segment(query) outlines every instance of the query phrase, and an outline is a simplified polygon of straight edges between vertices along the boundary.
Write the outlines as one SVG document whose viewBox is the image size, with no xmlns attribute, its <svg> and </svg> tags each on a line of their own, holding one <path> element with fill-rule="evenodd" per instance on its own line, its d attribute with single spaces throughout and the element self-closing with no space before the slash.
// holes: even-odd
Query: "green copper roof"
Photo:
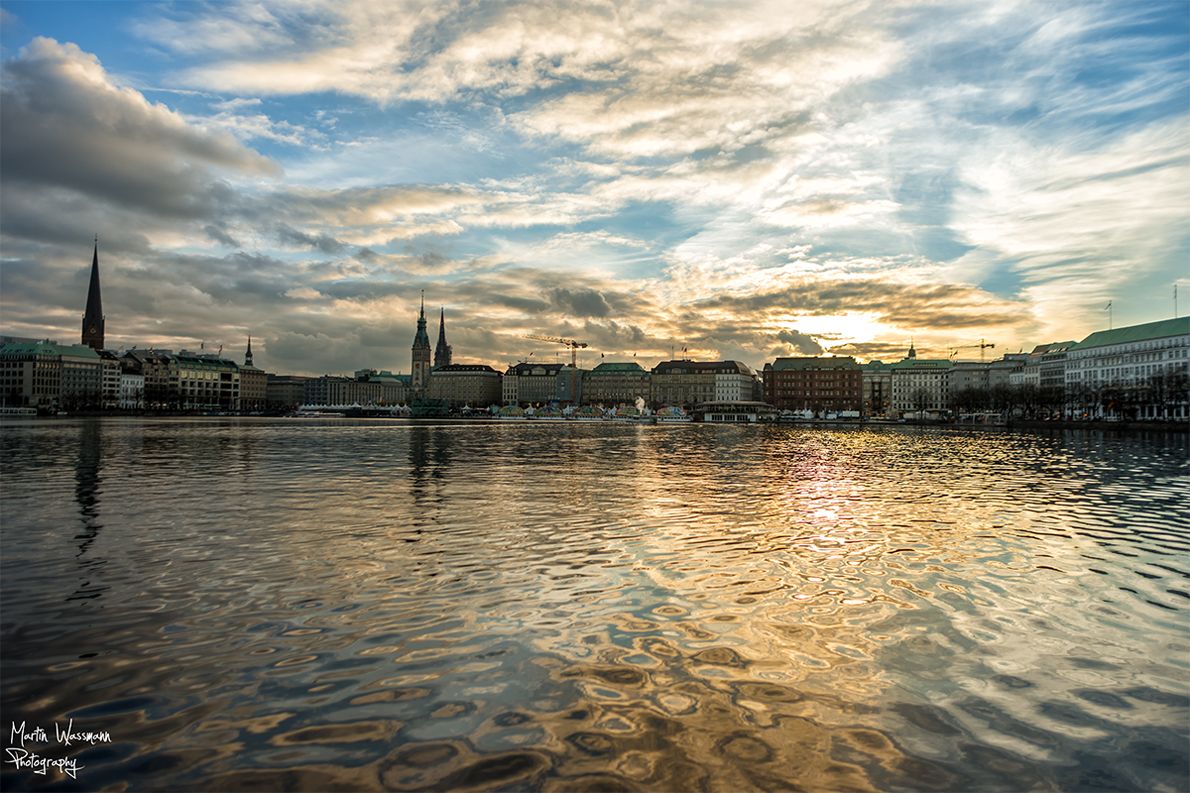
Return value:
<svg viewBox="0 0 1190 793">
<path fill-rule="evenodd" d="M 392 383 L 398 383 L 406 385 L 411 384 L 411 375 L 400 375 L 387 372 L 381 372 L 369 377 L 367 382 Z"/>
<path fill-rule="evenodd" d="M 953 365 L 952 361 L 945 359 L 916 359 L 907 359 L 890 364 L 890 368 L 907 370 L 918 369 L 924 370 L 933 369 L 950 369 Z"/>
<path fill-rule="evenodd" d="M 0 345 L 0 355 L 65 355 L 80 358 L 91 358 L 99 360 L 99 355 L 95 350 L 86 345 L 65 345 L 48 340 L 41 341 L 11 342 Z"/>
<path fill-rule="evenodd" d="M 1190 317 L 1179 317 L 1159 321 L 1093 333 L 1069 349 L 1084 349 L 1126 343 L 1151 340 L 1186 334 L 1190 334 Z"/>
</svg>

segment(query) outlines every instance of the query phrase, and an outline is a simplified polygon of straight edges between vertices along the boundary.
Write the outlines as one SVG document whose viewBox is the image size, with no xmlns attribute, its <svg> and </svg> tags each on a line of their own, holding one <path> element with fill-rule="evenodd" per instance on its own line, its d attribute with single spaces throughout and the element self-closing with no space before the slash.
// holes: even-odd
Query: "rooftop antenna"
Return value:
<svg viewBox="0 0 1190 793">
<path fill-rule="evenodd" d="M 1173 290 L 1174 314 L 1174 318 L 1177 318 L 1179 316 L 1178 311 L 1178 286 L 1176 282 L 1174 283 Z"/>
<path fill-rule="evenodd" d="M 1113 330 L 1113 319 L 1112 312 L 1113 304 L 1110 299 L 1105 308 L 1109 315 L 1109 330 Z"/>
</svg>

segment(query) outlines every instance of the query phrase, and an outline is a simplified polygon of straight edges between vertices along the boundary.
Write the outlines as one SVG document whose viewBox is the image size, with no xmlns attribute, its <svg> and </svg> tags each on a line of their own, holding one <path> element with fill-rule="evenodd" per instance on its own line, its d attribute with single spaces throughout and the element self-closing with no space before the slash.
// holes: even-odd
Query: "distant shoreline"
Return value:
<svg viewBox="0 0 1190 793">
<path fill-rule="evenodd" d="M 999 425 L 907 420 L 901 422 L 880 420 L 872 421 L 807 420 L 793 422 L 660 422 L 662 426 L 686 425 L 731 426 L 774 426 L 811 429 L 866 429 L 916 427 L 984 431 L 1065 430 L 1105 431 L 1113 433 L 1156 432 L 1190 433 L 1190 421 L 1054 421 L 1011 419 L 1005 424 Z M 110 413 L 80 413 L 63 416 L 34 416 L 0 415 L 0 425 L 29 422 L 42 423 L 61 420 L 106 418 L 150 421 L 185 419 L 312 422 L 317 421 L 372 421 L 379 420 L 418 424 L 442 423 L 459 424 L 529 425 L 548 424 L 577 425 L 645 425 L 654 426 L 652 422 L 597 420 L 574 421 L 557 418 L 530 419 L 509 421 L 475 416 L 465 417 L 340 416 L 334 415 L 300 417 L 283 415 L 233 415 L 215 416 L 190 413 L 156 413 L 134 414 Z"/>
</svg>

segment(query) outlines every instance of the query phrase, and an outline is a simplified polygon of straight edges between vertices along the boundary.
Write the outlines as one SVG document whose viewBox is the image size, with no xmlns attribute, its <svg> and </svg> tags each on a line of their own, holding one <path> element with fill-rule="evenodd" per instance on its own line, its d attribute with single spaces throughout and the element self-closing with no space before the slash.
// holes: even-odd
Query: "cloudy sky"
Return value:
<svg viewBox="0 0 1190 793">
<path fill-rule="evenodd" d="M 737 358 L 757 367 L 777 355 L 826 353 L 898 359 L 911 338 L 929 355 L 988 339 L 1000 353 L 1106 328 L 1109 299 L 1117 326 L 1172 317 L 1175 281 L 1190 305 L 1190 3 L 1175 2 L 901 2 L 854 0 L 757 3 L 419 3 L 301 0 L 287 3 L 0 3 L 0 333 L 78 341 L 94 233 L 99 233 L 108 346 L 218 347 L 237 358 L 251 333 L 258 365 L 278 373 L 348 372 L 366 366 L 407 372 L 420 290 L 434 316 L 443 305 L 456 361 L 554 360 L 564 349 L 522 338 L 538 332 L 586 340 L 585 365 L 634 357 L 648 367 L 683 347 L 692 358 Z"/>
</svg>

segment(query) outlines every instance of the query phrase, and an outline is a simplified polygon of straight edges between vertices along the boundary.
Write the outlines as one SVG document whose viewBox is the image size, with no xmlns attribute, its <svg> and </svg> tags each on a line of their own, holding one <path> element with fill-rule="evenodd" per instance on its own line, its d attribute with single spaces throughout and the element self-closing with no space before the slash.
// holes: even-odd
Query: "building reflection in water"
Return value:
<svg viewBox="0 0 1190 793">
<path fill-rule="evenodd" d="M 415 508 L 412 513 L 413 527 L 418 531 L 428 525 L 438 523 L 444 499 L 444 490 L 448 481 L 448 474 L 454 454 L 453 446 L 454 442 L 449 427 L 416 425 L 410 428 L 409 444 L 410 492 Z"/>
<path fill-rule="evenodd" d="M 78 504 L 81 528 L 74 538 L 78 543 L 77 561 L 79 578 L 76 588 L 67 600 L 91 599 L 100 597 L 108 587 L 96 583 L 95 579 L 101 568 L 108 564 L 106 559 L 90 553 L 103 527 L 99 513 L 102 479 L 101 475 L 103 435 L 101 420 L 87 420 L 81 425 L 78 438 L 78 451 L 75 466 L 75 498 Z"/>
</svg>

